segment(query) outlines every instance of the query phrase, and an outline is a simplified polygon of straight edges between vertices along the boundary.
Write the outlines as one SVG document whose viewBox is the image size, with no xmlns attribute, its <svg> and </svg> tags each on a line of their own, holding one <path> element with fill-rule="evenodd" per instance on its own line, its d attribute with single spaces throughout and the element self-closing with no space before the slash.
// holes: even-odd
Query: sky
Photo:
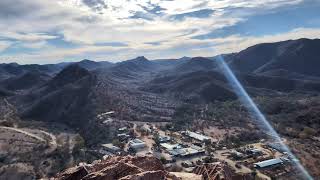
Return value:
<svg viewBox="0 0 320 180">
<path fill-rule="evenodd" d="M 320 38 L 320 0 L 189 0 L 0 0 L 0 63 L 16 62 L 22 64 L 43 64 L 91 59 L 98 61 L 108 61 L 115 62 L 130 59 L 139 56 L 145 56 L 149 59 L 157 59 L 202 56 L 212 56 L 225 53 L 237 52 L 255 44 L 266 42 L 273 42 L 291 39 L 308 38 Z"/>
</svg>

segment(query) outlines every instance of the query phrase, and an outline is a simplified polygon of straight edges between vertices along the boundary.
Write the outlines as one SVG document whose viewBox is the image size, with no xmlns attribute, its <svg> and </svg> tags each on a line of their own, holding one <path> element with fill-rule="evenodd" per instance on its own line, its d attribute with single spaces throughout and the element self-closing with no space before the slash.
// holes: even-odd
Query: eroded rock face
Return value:
<svg viewBox="0 0 320 180">
<path fill-rule="evenodd" d="M 143 170 L 140 168 L 131 164 L 122 162 L 120 162 L 118 163 L 107 167 L 99 171 L 95 172 L 93 172 L 81 179 L 86 180 L 110 180 L 119 179 L 126 176 L 133 174 L 138 174 L 142 172 Z"/>
<path fill-rule="evenodd" d="M 149 156 L 142 157 L 122 156 L 115 157 L 110 157 L 106 159 L 92 164 L 85 167 L 83 166 L 78 167 L 69 169 L 57 175 L 54 179 L 57 180 L 117 180 L 115 179 L 123 180 L 177 180 L 178 178 L 164 170 L 162 163 L 157 158 Z"/>
<path fill-rule="evenodd" d="M 158 170 L 160 171 L 150 171 L 139 173 L 140 174 L 131 175 L 121 178 L 121 180 L 159 180 L 166 179 L 167 175 L 168 174 L 164 171 Z"/>
<path fill-rule="evenodd" d="M 56 179 L 63 180 L 76 180 L 81 179 L 87 175 L 89 174 L 85 166 L 78 166 L 76 167 L 70 168 L 64 171 L 60 174 L 57 175 L 58 178 Z"/>
</svg>

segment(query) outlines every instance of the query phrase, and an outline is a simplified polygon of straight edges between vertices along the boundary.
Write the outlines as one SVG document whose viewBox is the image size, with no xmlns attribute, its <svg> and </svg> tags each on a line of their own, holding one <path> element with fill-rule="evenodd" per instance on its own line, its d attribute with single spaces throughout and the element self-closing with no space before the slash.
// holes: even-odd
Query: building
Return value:
<svg viewBox="0 0 320 180">
<path fill-rule="evenodd" d="M 153 132 L 153 131 L 148 124 L 144 124 L 141 128 L 141 130 L 147 132 L 145 133 L 149 133 L 149 134 Z"/>
<path fill-rule="evenodd" d="M 169 151 L 170 151 L 174 149 L 178 149 L 182 148 L 181 145 L 177 144 L 162 143 L 159 145 L 166 150 Z"/>
<path fill-rule="evenodd" d="M 281 143 L 277 142 L 273 143 L 268 143 L 267 145 L 268 147 L 276 150 L 282 153 L 286 152 L 286 150 Z"/>
<path fill-rule="evenodd" d="M 125 132 L 129 129 L 126 127 L 122 127 L 117 130 L 120 132 Z"/>
<path fill-rule="evenodd" d="M 114 144 L 102 144 L 101 147 L 102 145 L 103 149 L 107 151 L 112 153 L 116 153 L 121 152 L 121 148 L 118 147 L 113 145 Z"/>
<path fill-rule="evenodd" d="M 249 154 L 251 154 L 257 156 L 263 155 L 263 154 L 262 150 L 254 148 L 255 149 L 250 149 L 248 150 Z"/>
<path fill-rule="evenodd" d="M 103 121 L 103 125 L 104 124 L 112 123 L 113 121 L 113 119 L 109 117 L 108 116 L 107 120 Z M 102 117 L 101 119 L 103 119 Z"/>
<path fill-rule="evenodd" d="M 211 141 L 211 138 L 207 136 L 203 135 L 202 134 L 189 131 L 185 131 L 184 134 L 189 137 L 198 141 L 203 142 L 207 141 Z"/>
<path fill-rule="evenodd" d="M 102 113 L 97 115 L 97 118 L 101 120 L 102 119 L 108 116 L 110 116 L 114 114 L 116 112 L 112 111 L 110 111 L 108 112 Z"/>
<path fill-rule="evenodd" d="M 192 156 L 202 154 L 206 153 L 205 152 L 205 150 L 203 149 L 197 149 L 189 147 L 188 148 L 174 149 L 168 152 L 172 155 L 178 157 L 185 157 Z"/>
<path fill-rule="evenodd" d="M 243 158 L 246 156 L 244 154 L 235 150 L 234 149 L 231 153 L 234 158 L 239 159 Z"/>
<path fill-rule="evenodd" d="M 185 168 L 193 167 L 194 166 L 192 162 L 190 161 L 184 161 L 180 164 Z"/>
<path fill-rule="evenodd" d="M 161 143 L 165 143 L 171 141 L 171 137 L 167 136 L 159 136 L 159 142 Z"/>
<path fill-rule="evenodd" d="M 256 163 L 254 163 L 254 167 L 257 168 L 265 168 L 278 165 L 283 164 L 283 161 L 280 159 L 269 159 L 271 160 L 267 160 Z"/>
<path fill-rule="evenodd" d="M 130 135 L 129 135 L 125 133 L 120 133 L 122 134 L 117 134 L 117 136 L 120 141 L 124 141 L 130 138 Z"/>
<path fill-rule="evenodd" d="M 134 140 L 129 141 L 129 147 L 135 149 L 135 150 L 144 148 L 146 146 L 145 142 L 141 141 L 143 140 L 138 139 L 134 139 Z"/>
</svg>

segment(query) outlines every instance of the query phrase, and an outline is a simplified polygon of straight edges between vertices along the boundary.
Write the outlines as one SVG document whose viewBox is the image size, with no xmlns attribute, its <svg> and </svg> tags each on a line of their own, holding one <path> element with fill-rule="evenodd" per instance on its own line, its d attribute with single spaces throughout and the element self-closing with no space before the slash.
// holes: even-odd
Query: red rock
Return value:
<svg viewBox="0 0 320 180">
<path fill-rule="evenodd" d="M 57 175 L 57 177 L 53 179 L 62 180 L 77 180 L 81 179 L 87 175 L 89 174 L 86 168 L 87 167 L 82 166 L 78 166 L 76 167 L 70 168 Z"/>
<path fill-rule="evenodd" d="M 105 168 L 99 171 L 91 173 L 83 178 L 83 180 L 112 180 L 119 179 L 128 175 L 133 174 L 137 174 L 142 172 L 143 170 L 140 168 L 131 164 L 129 164 L 122 162 L 120 162 L 116 164 Z"/>
<path fill-rule="evenodd" d="M 71 169 L 67 170 L 63 172 L 57 176 L 56 180 L 62 180 L 62 178 L 66 176 L 73 179 L 71 180 L 118 180 L 116 179 L 123 180 L 178 180 L 178 178 L 169 174 L 164 168 L 161 162 L 157 158 L 148 156 L 144 157 L 120 156 L 115 157 L 111 157 L 101 161 L 97 161 L 89 166 L 88 165 L 88 170 L 86 176 L 76 176 L 77 174 L 72 173 L 68 173 Z"/>
</svg>

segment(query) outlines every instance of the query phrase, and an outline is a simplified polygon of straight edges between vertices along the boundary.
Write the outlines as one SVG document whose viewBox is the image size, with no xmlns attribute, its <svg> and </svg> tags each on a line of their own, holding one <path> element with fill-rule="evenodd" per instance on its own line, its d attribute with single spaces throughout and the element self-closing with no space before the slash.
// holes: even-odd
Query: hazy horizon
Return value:
<svg viewBox="0 0 320 180">
<path fill-rule="evenodd" d="M 180 59 L 185 57 L 190 58 L 199 57 L 203 57 L 207 58 L 212 57 L 219 55 L 221 55 L 224 53 L 218 54 L 220 53 L 209 56 L 187 56 L 171 57 L 167 57 L 161 58 L 151 59 L 143 55 L 140 55 L 127 59 L 108 60 L 104 59 L 101 60 L 97 59 L 93 59 L 83 58 L 71 60 L 66 59 L 62 60 L 55 60 L 55 62 L 51 63 L 27 63 L 19 63 L 15 61 L 9 62 L 4 62 L 4 64 L 16 63 L 20 65 L 28 65 L 35 64 L 44 65 L 51 64 L 70 63 L 75 63 L 80 62 L 86 60 L 97 62 L 106 62 L 115 63 L 122 62 L 135 59 L 139 57 L 144 57 L 149 60 L 151 61 L 162 60 L 169 60 Z M 225 53 L 228 54 L 237 53 L 247 48 L 252 47 L 250 46 L 248 46 L 243 49 L 236 52 Z M 310 38 L 297 38 L 299 39 L 294 39 L 282 40 L 285 41 L 295 40 L 304 39 L 308 39 Z M 267 43 L 271 43 L 280 42 L 282 41 L 277 41 L 273 42 L 264 42 Z M 315 39 L 310 39 L 311 40 L 315 40 L 320 38 L 313 38 Z M 253 46 L 257 45 L 259 44 L 254 44 Z M 3 63 L 1 62 L 0 62 L 1 65 Z"/>
</svg>

